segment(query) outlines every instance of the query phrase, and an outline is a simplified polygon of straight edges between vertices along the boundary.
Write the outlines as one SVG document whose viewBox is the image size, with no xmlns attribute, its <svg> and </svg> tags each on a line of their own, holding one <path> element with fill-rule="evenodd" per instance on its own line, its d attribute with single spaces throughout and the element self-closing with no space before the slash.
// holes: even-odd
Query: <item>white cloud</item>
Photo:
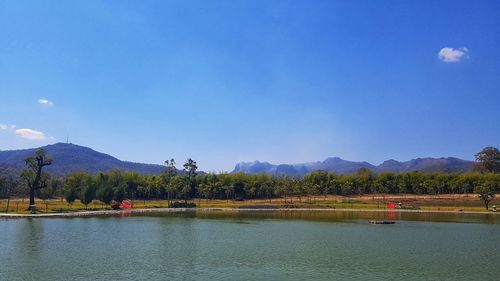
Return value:
<svg viewBox="0 0 500 281">
<path fill-rule="evenodd" d="M 468 51 L 469 51 L 466 47 L 456 49 L 448 47 L 444 47 L 439 51 L 438 56 L 439 59 L 447 63 L 460 61 L 463 58 L 468 58 Z"/>
<path fill-rule="evenodd" d="M 29 139 L 32 140 L 42 140 L 46 138 L 45 134 L 42 132 L 31 129 L 25 128 L 21 129 L 19 129 L 15 131 L 17 135 L 23 138 Z"/>
<path fill-rule="evenodd" d="M 16 126 L 11 124 L 12 125 L 4 124 L 0 123 L 0 130 L 14 129 Z"/>
<path fill-rule="evenodd" d="M 39 103 L 45 106 L 52 106 L 53 104 L 53 102 L 46 99 L 39 99 L 38 102 Z"/>
</svg>

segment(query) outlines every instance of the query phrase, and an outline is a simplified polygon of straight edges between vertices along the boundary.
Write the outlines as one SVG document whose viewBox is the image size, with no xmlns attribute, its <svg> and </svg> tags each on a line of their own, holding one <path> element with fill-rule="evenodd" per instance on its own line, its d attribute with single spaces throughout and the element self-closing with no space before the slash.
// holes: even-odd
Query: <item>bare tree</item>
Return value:
<svg viewBox="0 0 500 281">
<path fill-rule="evenodd" d="M 48 179 L 48 175 L 42 172 L 43 167 L 47 166 L 52 164 L 52 159 L 46 155 L 44 150 L 40 148 L 36 152 L 34 156 L 29 157 L 25 159 L 26 167 L 22 172 L 21 177 L 26 181 L 29 188 L 29 197 L 30 195 L 29 209 L 32 213 L 36 213 L 35 196 L 36 191 L 47 186 Z"/>
</svg>

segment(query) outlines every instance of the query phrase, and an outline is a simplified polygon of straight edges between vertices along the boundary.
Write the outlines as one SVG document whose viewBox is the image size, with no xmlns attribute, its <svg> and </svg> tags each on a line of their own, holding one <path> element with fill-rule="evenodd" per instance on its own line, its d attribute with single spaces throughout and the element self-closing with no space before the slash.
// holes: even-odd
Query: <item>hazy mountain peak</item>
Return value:
<svg viewBox="0 0 500 281">
<path fill-rule="evenodd" d="M 377 172 L 407 172 L 411 171 L 432 172 L 449 172 L 453 173 L 471 171 L 474 162 L 452 157 L 430 158 L 417 158 L 402 162 L 391 159 L 376 166 L 364 161 L 358 162 L 345 160 L 339 157 L 329 157 L 322 161 L 293 164 L 280 164 L 276 165 L 265 161 L 241 162 L 236 165 L 233 172 L 240 172 L 252 174 L 263 173 L 279 175 L 301 176 L 316 170 L 335 172 L 339 174 L 350 174 L 364 168 Z M 164 169 L 163 165 L 146 164 L 122 161 L 112 156 L 84 146 L 68 143 L 58 143 L 42 147 L 54 160 L 53 165 L 47 167 L 47 171 L 54 174 L 64 175 L 69 173 L 83 170 L 92 173 L 109 171 L 115 169 L 139 172 L 145 174 L 160 174 Z M 18 150 L 0 151 L 0 166 L 19 171 L 25 166 L 24 159 L 35 154 L 36 148 Z"/>
<path fill-rule="evenodd" d="M 274 165 L 267 162 L 258 162 L 257 160 L 257 165 L 252 165 L 252 162 L 247 162 L 244 166 L 237 164 L 233 172 L 241 172 L 253 174 L 256 173 L 263 173 L 281 175 L 285 174 L 290 176 L 303 175 L 316 170 L 322 170 L 331 172 L 335 172 L 339 174 L 349 174 L 354 173 L 360 169 L 365 168 L 377 173 L 382 172 L 395 172 L 395 173 L 412 171 L 431 172 L 452 172 L 452 173 L 469 171 L 473 168 L 474 162 L 451 157 L 431 158 L 417 158 L 403 162 L 397 161 L 393 159 L 387 160 L 377 166 L 371 164 L 365 161 L 357 162 L 346 160 L 339 157 L 329 157 L 322 161 L 294 164 L 282 164 Z M 266 163 L 266 165 L 261 164 Z"/>
<path fill-rule="evenodd" d="M 380 164 L 379 166 L 383 167 L 384 166 L 392 166 L 401 164 L 402 163 L 398 161 L 393 159 L 388 159 L 390 160 L 387 160 Z"/>
<path fill-rule="evenodd" d="M 47 167 L 46 171 L 55 174 L 64 175 L 78 171 L 86 171 L 92 173 L 109 171 L 115 169 L 126 171 L 133 171 L 145 174 L 159 174 L 164 170 L 164 166 L 160 165 L 136 163 L 132 162 L 122 161 L 112 156 L 92 149 L 84 146 L 68 143 L 58 143 L 41 147 L 45 150 L 47 154 L 53 158 L 53 164 Z M 37 148 L 5 151 L 0 151 L 0 164 L 8 166 L 17 169 L 23 168 L 25 164 L 24 159 L 34 154 Z"/>
</svg>

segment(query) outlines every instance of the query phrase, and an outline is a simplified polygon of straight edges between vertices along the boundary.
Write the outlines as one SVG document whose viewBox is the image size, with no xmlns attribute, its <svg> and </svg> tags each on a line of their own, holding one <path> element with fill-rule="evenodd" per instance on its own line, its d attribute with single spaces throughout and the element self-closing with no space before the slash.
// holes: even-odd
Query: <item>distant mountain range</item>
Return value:
<svg viewBox="0 0 500 281">
<path fill-rule="evenodd" d="M 234 173 L 241 172 L 251 174 L 263 173 L 275 175 L 302 176 L 312 171 L 321 170 L 343 174 L 355 173 L 361 168 L 367 168 L 377 173 L 384 172 L 407 172 L 411 171 L 460 173 L 469 171 L 473 168 L 474 162 L 451 157 L 445 158 L 418 158 L 403 162 L 388 160 L 377 166 L 371 164 L 367 162 L 357 162 L 349 161 L 336 157 L 330 157 L 323 161 L 297 164 L 282 164 L 276 165 L 260 161 L 238 163 L 232 172 Z M 107 172 L 116 169 L 123 171 L 131 171 L 143 174 L 159 174 L 164 171 L 165 167 L 161 165 L 139 163 L 123 161 L 104 153 L 98 152 L 90 148 L 73 144 L 58 143 L 42 147 L 54 160 L 53 164 L 46 168 L 47 172 L 57 175 L 65 175 L 79 171 L 85 171 L 90 173 Z M 19 150 L 0 151 L 0 174 L 18 174 L 25 166 L 24 159 L 35 154 L 36 148 Z"/>
<path fill-rule="evenodd" d="M 138 163 L 123 161 L 104 153 L 98 152 L 90 148 L 73 144 L 59 143 L 54 144 L 42 147 L 54 160 L 52 165 L 45 168 L 48 173 L 59 175 L 65 175 L 79 171 L 85 171 L 90 173 L 107 172 L 116 169 L 124 171 L 132 171 L 144 174 L 160 174 L 166 167 L 159 165 Z M 2 171 L 11 173 L 18 172 L 25 167 L 24 159 L 33 155 L 37 149 L 29 149 L 4 151 L 0 151 L 0 173 Z"/>
<path fill-rule="evenodd" d="M 241 172 L 251 174 L 255 174 L 262 173 L 276 175 L 301 176 L 313 171 L 320 170 L 331 172 L 335 172 L 339 174 L 349 174 L 354 173 L 363 167 L 377 173 L 388 172 L 393 172 L 397 173 L 414 171 L 427 172 L 439 172 L 458 173 L 470 171 L 474 167 L 474 162 L 451 157 L 445 158 L 418 158 L 403 162 L 392 160 L 388 160 L 377 166 L 371 164 L 367 162 L 357 162 L 349 161 L 336 157 L 330 157 L 323 161 L 295 164 L 282 164 L 276 165 L 265 162 L 258 162 L 260 161 L 238 163 L 232 172 L 235 173 Z"/>
</svg>

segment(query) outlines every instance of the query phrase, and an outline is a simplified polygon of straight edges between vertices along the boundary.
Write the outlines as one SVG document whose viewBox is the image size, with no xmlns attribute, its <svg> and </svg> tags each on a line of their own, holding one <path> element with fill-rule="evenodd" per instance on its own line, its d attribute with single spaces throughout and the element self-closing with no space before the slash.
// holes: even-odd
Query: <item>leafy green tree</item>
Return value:
<svg viewBox="0 0 500 281">
<path fill-rule="evenodd" d="M 69 186 L 65 188 L 65 199 L 68 204 L 68 205 L 72 205 L 76 199 L 77 198 L 77 194 L 76 189 L 74 186 Z"/>
<path fill-rule="evenodd" d="M 329 179 L 328 172 L 323 171 L 319 170 L 320 171 L 314 171 L 308 174 L 304 177 L 304 181 L 309 193 L 312 194 L 322 195 L 326 195 L 328 194 L 329 186 Z M 288 178 L 283 178 L 284 181 L 288 181 Z"/>
<path fill-rule="evenodd" d="M 2 191 L 0 195 L 2 198 L 6 198 L 7 202 L 5 212 L 8 213 L 9 211 L 10 201 L 11 195 L 16 192 L 15 191 L 16 187 L 22 186 L 15 180 L 13 176 L 8 176 L 7 178 L 0 176 L 0 187 Z"/>
<path fill-rule="evenodd" d="M 495 197 L 495 192 L 497 183 L 496 183 L 492 181 L 486 181 L 480 184 L 481 185 L 476 186 L 475 191 L 479 196 L 479 197 L 483 202 L 487 211 L 489 208 L 489 204 Z"/>
<path fill-rule="evenodd" d="M 361 168 L 355 173 L 358 179 L 357 183 L 358 182 L 360 189 L 361 193 L 368 194 L 372 193 L 375 190 L 374 185 L 374 179 L 375 177 L 372 171 L 366 168 Z"/>
<path fill-rule="evenodd" d="M 170 205 L 172 199 L 174 195 L 169 187 L 170 180 L 175 176 L 177 175 L 177 169 L 175 165 L 176 165 L 174 158 L 170 158 L 172 159 L 164 161 L 166 167 L 165 171 L 162 176 L 167 195 L 168 204 Z"/>
<path fill-rule="evenodd" d="M 97 199 L 102 202 L 106 205 L 109 205 L 113 199 L 114 195 L 114 191 L 112 187 L 109 185 L 103 185 L 99 187 L 97 191 Z"/>
<path fill-rule="evenodd" d="M 10 187 L 7 182 L 6 178 L 0 175 L 0 198 L 7 198 L 7 204 L 6 211 L 8 214 L 8 210 L 10 201 L 10 194 L 11 192 Z"/>
<path fill-rule="evenodd" d="M 108 205 L 110 204 L 113 198 L 113 194 L 114 194 L 112 186 L 109 179 L 109 174 L 106 174 L 101 172 L 94 176 L 94 178 L 96 189 L 95 198 L 102 202 L 103 204 Z"/>
<path fill-rule="evenodd" d="M 210 174 L 205 176 L 202 178 L 204 179 L 200 179 L 200 183 L 198 184 L 199 194 L 207 199 L 207 200 L 213 198 L 219 191 L 220 193 L 221 186 L 222 186 L 218 179 L 217 175 L 213 174 Z"/>
<path fill-rule="evenodd" d="M 126 192 L 126 188 L 125 183 L 122 183 L 115 187 L 113 195 L 113 200 L 117 201 L 118 202 L 122 202 L 125 198 Z"/>
<path fill-rule="evenodd" d="M 0 189 L 1 193 L 0 194 L 1 198 L 6 198 L 6 195 L 5 195 L 7 191 L 6 182 L 6 181 L 5 177 L 4 177 L 0 175 Z"/>
<path fill-rule="evenodd" d="M 412 179 L 410 174 L 406 173 L 404 174 L 400 174 L 396 175 L 396 181 L 397 189 L 398 193 L 404 193 L 408 194 L 413 193 L 412 183 L 411 179 Z"/>
<path fill-rule="evenodd" d="M 376 187 L 376 190 L 380 193 L 389 193 L 393 194 L 397 193 L 398 188 L 395 175 L 392 173 L 381 173 L 377 178 L 375 183 Z"/>
<path fill-rule="evenodd" d="M 64 182 L 62 178 L 56 177 L 52 177 L 50 181 L 50 187 L 52 191 L 52 195 L 60 198 L 62 203 L 62 201 L 64 196 Z"/>
<path fill-rule="evenodd" d="M 500 173 L 500 152 L 497 148 L 490 146 L 484 148 L 478 153 L 475 156 L 477 163 L 475 169 L 481 172 L 496 173 Z"/>
<path fill-rule="evenodd" d="M 444 194 L 449 193 L 449 186 L 451 182 L 452 177 L 450 175 L 441 173 L 439 174 L 437 174 L 435 179 L 436 183 L 436 188 L 437 186 L 436 193 L 439 194 Z"/>
<path fill-rule="evenodd" d="M 65 189 L 74 189 L 77 199 L 82 193 L 82 191 L 85 186 L 90 180 L 90 174 L 89 176 L 86 172 L 80 171 L 82 172 L 77 172 L 67 176 L 65 183 Z"/>
<path fill-rule="evenodd" d="M 200 197 L 203 197 L 208 200 L 209 199 L 211 194 L 210 189 L 210 185 L 209 187 L 208 183 L 203 182 L 198 184 L 198 195 L 199 193 Z"/>
<path fill-rule="evenodd" d="M 195 179 L 197 167 L 197 163 L 193 159 L 189 158 L 185 163 L 183 166 L 186 174 L 185 186 L 182 190 L 182 195 L 184 199 L 186 204 L 187 204 L 187 200 L 191 199 L 190 198 L 195 196 L 196 190 L 196 181 Z"/>
<path fill-rule="evenodd" d="M 354 177 L 347 176 L 343 176 L 345 177 L 340 178 L 340 184 L 342 187 L 342 195 L 352 195 L 356 193 L 355 182 L 353 178 Z"/>
<path fill-rule="evenodd" d="M 110 186 L 114 187 L 118 187 L 120 184 L 124 182 L 124 178 L 122 173 L 120 170 L 116 169 L 114 169 L 107 174 L 107 183 L 111 185 Z"/>
<path fill-rule="evenodd" d="M 234 186 L 231 184 L 227 184 L 227 183 L 222 185 L 222 188 L 226 201 L 229 201 L 229 199 L 233 199 L 234 197 Z"/>
<path fill-rule="evenodd" d="M 139 195 L 143 200 L 144 206 L 146 203 L 146 199 L 149 197 L 150 189 L 147 185 L 139 185 L 137 188 L 138 193 Z"/>
<path fill-rule="evenodd" d="M 165 193 L 168 193 L 168 189 L 165 185 L 163 178 L 159 176 L 150 176 L 146 181 L 147 188 L 149 189 L 150 193 L 150 195 L 154 198 L 164 198 Z"/>
<path fill-rule="evenodd" d="M 337 173 L 329 173 L 328 178 L 328 183 L 329 189 L 328 193 L 331 194 L 341 195 L 342 194 L 342 190 L 341 181 L 337 175 L 335 174 Z"/>
<path fill-rule="evenodd" d="M 245 197 L 245 186 L 246 186 L 244 182 L 240 180 L 236 180 L 233 184 L 234 198 L 238 200 L 243 200 Z"/>
<path fill-rule="evenodd" d="M 94 185 L 90 183 L 83 188 L 82 193 L 80 197 L 80 200 L 85 206 L 86 209 L 88 207 L 88 203 L 89 205 L 95 197 L 96 190 Z"/>
<path fill-rule="evenodd" d="M 261 184 L 261 190 L 264 197 L 270 201 L 271 197 L 274 197 L 275 195 L 273 187 L 272 189 L 272 184 L 268 181 L 266 181 Z M 300 190 L 301 194 L 303 194 L 303 190 L 301 187 L 304 185 L 300 184 L 302 185 L 298 185 L 297 190 Z M 299 188 L 300 186 L 300 189 Z"/>
<path fill-rule="evenodd" d="M 172 177 L 168 185 L 168 189 L 171 194 L 175 195 L 175 198 L 181 197 L 182 199 L 184 195 L 183 193 L 186 186 L 185 180 L 184 177 L 176 175 Z M 185 203 L 187 203 L 187 200 L 185 200 Z"/>
<path fill-rule="evenodd" d="M 173 157 L 172 159 L 164 161 L 165 165 L 166 168 L 165 173 L 170 176 L 175 176 L 177 173 L 176 163 L 174 159 Z"/>
<path fill-rule="evenodd" d="M 138 187 L 142 182 L 143 180 L 141 175 L 135 172 L 130 172 L 126 171 L 123 176 L 123 180 L 125 185 L 125 197 L 132 198 L 133 198 L 137 197 L 138 193 Z"/>
<path fill-rule="evenodd" d="M 35 196 L 36 191 L 47 186 L 47 180 L 48 176 L 43 172 L 43 167 L 47 166 L 52 164 L 52 159 L 48 156 L 46 154 L 44 150 L 40 148 L 36 152 L 34 156 L 29 157 L 25 159 L 26 169 L 22 172 L 21 176 L 26 182 L 29 188 L 29 196 L 30 200 L 29 205 L 29 209 L 32 213 L 36 213 Z"/>
<path fill-rule="evenodd" d="M 449 186 L 452 193 L 459 193 L 468 194 L 473 192 L 476 185 L 476 179 L 477 181 L 476 174 L 467 173 L 469 174 L 462 174 L 454 176 L 448 183 Z"/>
<path fill-rule="evenodd" d="M 412 189 L 415 194 L 426 194 L 428 193 L 427 188 L 425 182 L 425 176 L 421 173 L 417 172 L 413 172 L 409 174 L 411 177 L 411 181 Z"/>
<path fill-rule="evenodd" d="M 197 167 L 198 169 L 196 161 L 192 160 L 194 159 L 189 158 L 185 163 L 183 166 L 186 173 L 190 176 L 194 176 L 196 173 Z"/>
<path fill-rule="evenodd" d="M 44 173 L 42 177 L 42 182 L 45 182 L 45 188 L 42 188 L 38 190 L 37 189 L 36 196 L 44 201 L 48 199 L 53 197 L 53 191 L 49 183 L 51 182 L 51 181 L 48 175 Z"/>
</svg>

